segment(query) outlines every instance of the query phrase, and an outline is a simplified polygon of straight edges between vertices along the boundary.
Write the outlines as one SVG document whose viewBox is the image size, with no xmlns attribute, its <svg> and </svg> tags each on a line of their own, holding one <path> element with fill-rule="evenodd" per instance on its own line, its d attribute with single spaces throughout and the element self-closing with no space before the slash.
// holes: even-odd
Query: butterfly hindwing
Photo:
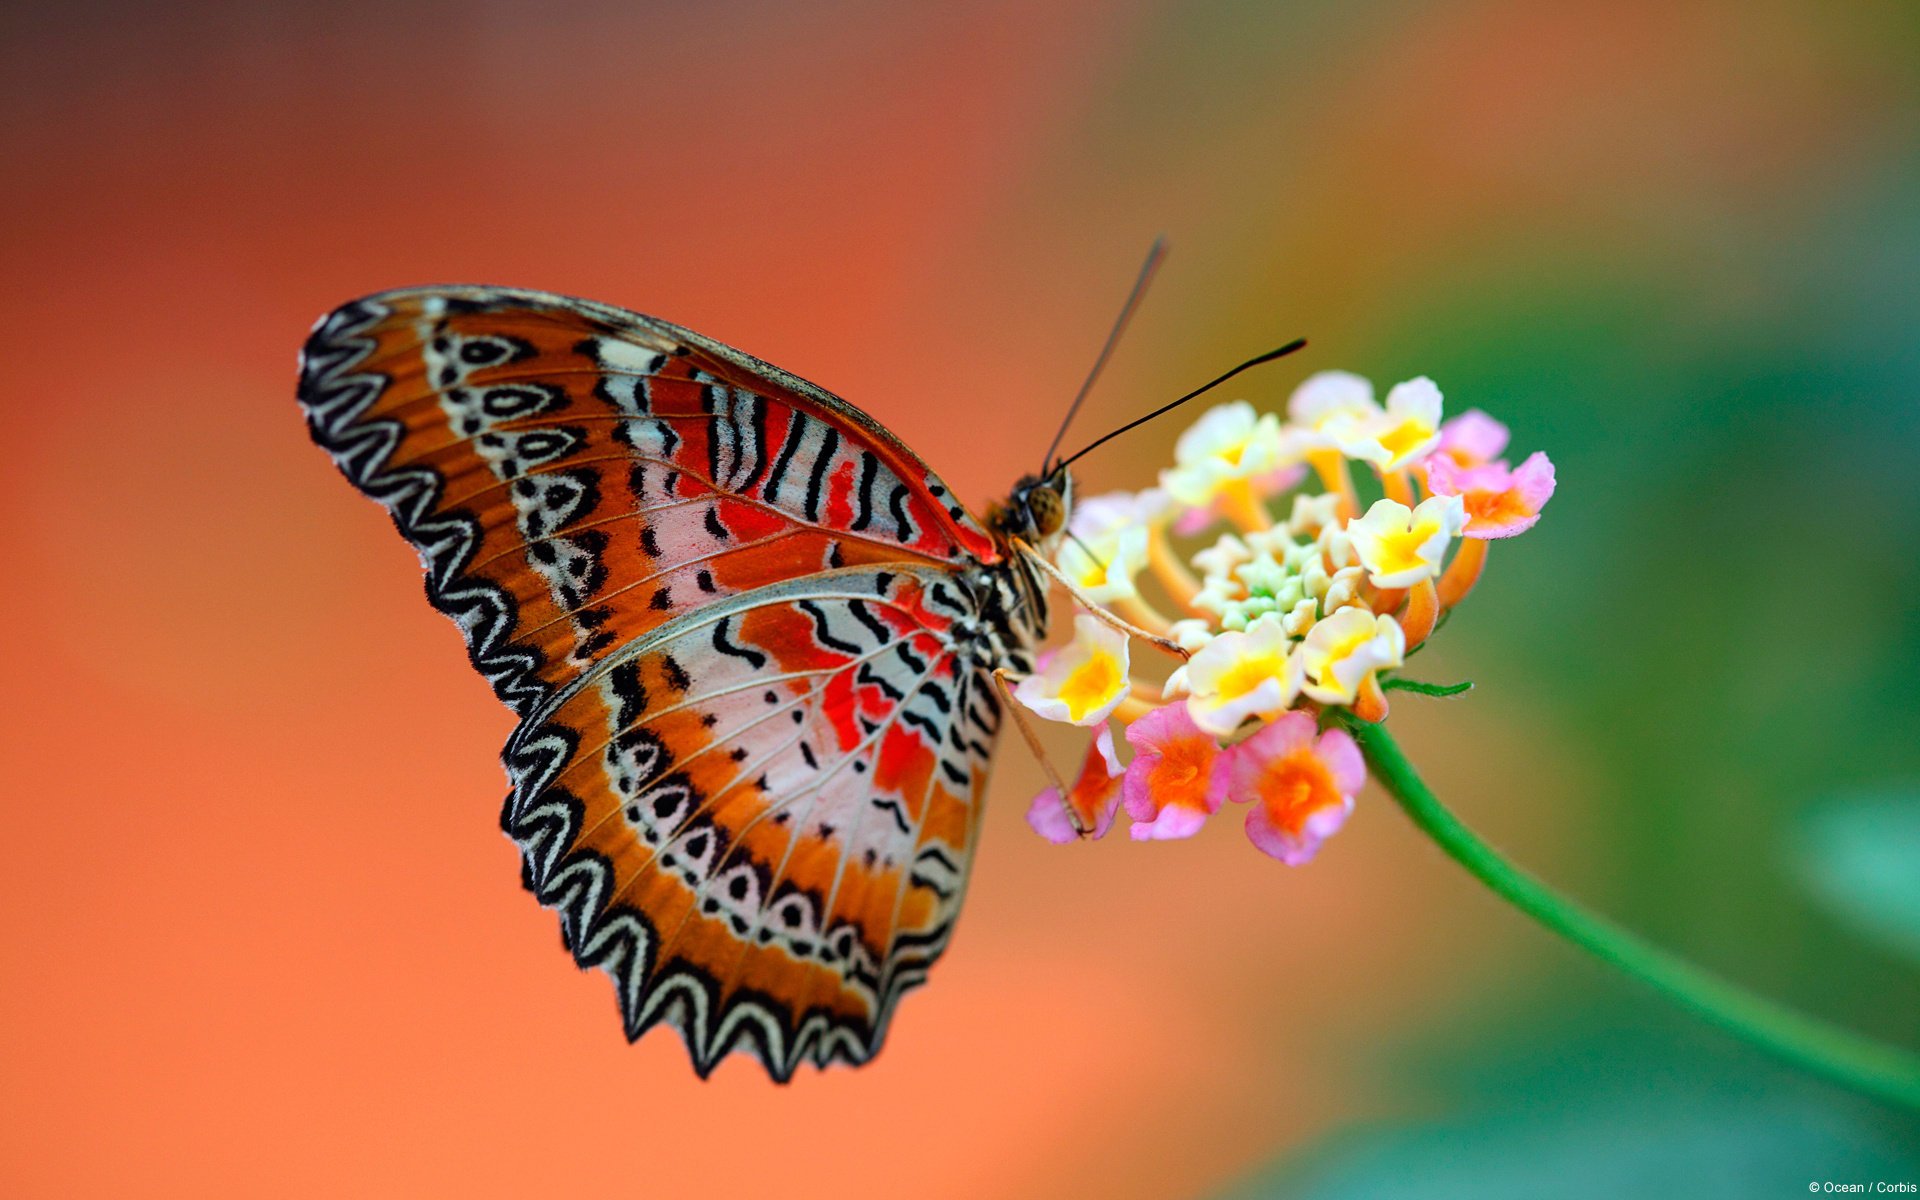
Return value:
<svg viewBox="0 0 1920 1200">
<path fill-rule="evenodd" d="M 900 991 L 919 982 L 944 946 L 964 890 L 999 712 L 989 676 L 959 627 L 975 616 L 968 592 L 946 574 L 921 568 L 853 568 L 770 587 L 686 614 L 605 658 L 526 722 L 506 751 L 515 786 L 503 822 L 524 847 L 529 887 L 562 913 L 570 945 L 582 963 L 604 967 L 616 982 L 630 1037 L 661 1021 L 680 1027 L 703 1074 L 732 1048 L 750 1049 L 780 1079 L 803 1060 L 864 1062 L 877 1049 Z"/>
<path fill-rule="evenodd" d="M 945 945 L 967 878 L 999 706 L 988 671 L 1023 664 L 1019 644 L 980 610 L 998 554 L 990 537 L 914 454 L 855 408 L 802 380 L 679 327 L 613 308 L 536 292 L 443 287 L 387 293 L 344 306 L 318 324 L 303 355 L 300 397 L 314 435 L 353 483 L 383 504 L 426 564 L 428 597 L 462 627 L 472 661 L 522 719 L 504 754 L 513 784 L 502 822 L 522 849 L 525 884 L 559 913 L 570 949 L 614 978 L 629 1037 L 661 1022 L 680 1028 L 702 1074 L 733 1048 L 751 1050 L 782 1080 L 801 1062 L 864 1061 L 878 1049 L 899 992 L 918 982 Z"/>
</svg>

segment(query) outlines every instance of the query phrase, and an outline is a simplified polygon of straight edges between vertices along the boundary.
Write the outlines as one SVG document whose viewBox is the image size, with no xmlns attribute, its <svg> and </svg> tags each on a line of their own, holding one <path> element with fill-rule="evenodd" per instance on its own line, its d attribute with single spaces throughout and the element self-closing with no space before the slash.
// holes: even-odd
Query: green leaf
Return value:
<svg viewBox="0 0 1920 1200">
<path fill-rule="evenodd" d="M 1382 680 L 1381 684 L 1382 690 L 1400 690 L 1431 697 L 1449 697 L 1462 694 L 1472 689 L 1475 685 L 1470 681 L 1453 684 L 1436 684 L 1395 677 Z"/>
<path fill-rule="evenodd" d="M 1788 850 L 1810 892 L 1833 916 L 1889 950 L 1920 961 L 1920 791 L 1893 789 L 1838 797 L 1815 805 L 1802 816 L 1799 842 Z"/>
</svg>

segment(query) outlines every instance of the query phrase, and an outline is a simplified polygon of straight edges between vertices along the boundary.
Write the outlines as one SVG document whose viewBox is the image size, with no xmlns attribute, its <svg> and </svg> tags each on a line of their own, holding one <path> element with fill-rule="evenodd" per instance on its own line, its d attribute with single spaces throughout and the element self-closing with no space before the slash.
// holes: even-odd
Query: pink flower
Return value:
<svg viewBox="0 0 1920 1200">
<path fill-rule="evenodd" d="M 1177 701 L 1150 712 L 1127 727 L 1126 738 L 1136 752 L 1126 770 L 1122 786 L 1123 803 L 1134 823 L 1129 833 L 1136 840 L 1185 838 L 1193 835 L 1220 806 L 1226 794 L 1226 761 L 1215 741 L 1195 724 L 1185 704 Z"/>
<path fill-rule="evenodd" d="M 1121 796 L 1122 768 L 1117 757 L 1111 727 L 1103 725 L 1089 748 L 1080 776 L 1071 787 L 1064 803 L 1058 789 L 1049 787 L 1036 796 L 1027 814 L 1027 822 L 1040 836 L 1056 844 L 1066 844 L 1080 837 L 1067 810 L 1069 805 L 1078 816 L 1088 838 L 1102 838 L 1111 827 Z"/>
<path fill-rule="evenodd" d="M 1315 739 L 1315 720 L 1303 712 L 1289 712 L 1225 753 L 1233 800 L 1252 804 L 1245 822 L 1246 833 L 1259 849 L 1289 865 L 1303 865 L 1314 857 L 1321 842 L 1342 827 L 1353 806 L 1353 795 L 1366 781 L 1365 763 L 1354 741 L 1344 730 L 1328 730 Z"/>
<path fill-rule="evenodd" d="M 1428 463 L 1428 486 L 1435 495 L 1459 495 L 1466 506 L 1467 521 L 1462 537 L 1488 539 L 1511 537 L 1525 531 L 1537 522 L 1541 510 L 1556 488 L 1553 464 L 1543 452 L 1535 452 L 1516 469 L 1510 469 L 1503 462 L 1467 467 L 1458 466 L 1451 458 L 1435 455 Z"/>
<path fill-rule="evenodd" d="M 1451 459 L 1459 467 L 1475 467 L 1494 461 L 1506 448 L 1510 436 L 1507 427 L 1481 410 L 1471 409 L 1443 423 L 1440 429 L 1440 440 L 1428 459 L 1429 463 L 1443 457 Z"/>
</svg>

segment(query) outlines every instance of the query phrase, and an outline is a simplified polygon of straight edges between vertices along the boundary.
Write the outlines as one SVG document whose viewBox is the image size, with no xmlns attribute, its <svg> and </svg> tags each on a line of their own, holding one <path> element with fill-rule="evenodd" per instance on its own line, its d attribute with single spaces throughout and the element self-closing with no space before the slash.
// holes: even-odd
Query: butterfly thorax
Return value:
<svg viewBox="0 0 1920 1200">
<path fill-rule="evenodd" d="M 975 590 L 981 601 L 982 617 L 997 633 L 998 664 L 1020 672 L 1028 670 L 1033 647 L 1045 636 L 1048 618 L 1047 596 L 1048 582 L 1021 547 L 1050 557 L 1065 534 L 1072 503 L 1072 481 L 1063 469 L 1047 477 L 1022 476 L 1006 500 L 989 505 L 985 522 L 1000 554 L 1000 562 L 981 566 Z"/>
</svg>

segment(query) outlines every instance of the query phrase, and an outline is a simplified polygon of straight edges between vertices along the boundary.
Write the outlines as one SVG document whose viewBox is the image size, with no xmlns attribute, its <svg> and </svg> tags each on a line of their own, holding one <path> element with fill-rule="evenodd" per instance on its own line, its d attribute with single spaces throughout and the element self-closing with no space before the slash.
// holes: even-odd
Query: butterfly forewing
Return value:
<svg viewBox="0 0 1920 1200">
<path fill-rule="evenodd" d="M 359 488 L 383 503 L 424 560 L 429 598 L 463 628 L 472 661 L 523 719 L 504 753 L 513 782 L 503 821 L 523 850 L 526 885 L 560 914 L 570 948 L 614 978 L 630 1037 L 662 1021 L 680 1027 L 703 1074 L 732 1048 L 749 1049 L 782 1079 L 802 1060 L 863 1062 L 878 1048 L 900 990 L 917 982 L 944 946 L 965 885 L 998 712 L 987 670 L 1019 662 L 1023 641 L 981 611 L 980 590 L 998 556 L 988 535 L 912 453 L 851 406 L 797 378 L 663 321 L 541 293 L 455 287 L 390 293 L 347 305 L 319 323 L 303 357 L 301 396 L 314 435 Z"/>
<path fill-rule="evenodd" d="M 301 393 L 314 434 L 358 486 L 386 503 L 427 564 L 429 596 L 465 628 L 476 664 L 517 711 L 572 677 L 595 657 L 694 606 L 807 572 L 866 563 L 912 561 L 953 565 L 994 556 L 990 539 L 922 463 L 858 411 L 810 384 L 665 322 L 545 294 L 468 288 L 394 292 L 345 306 L 321 322 L 307 348 Z"/>
</svg>

